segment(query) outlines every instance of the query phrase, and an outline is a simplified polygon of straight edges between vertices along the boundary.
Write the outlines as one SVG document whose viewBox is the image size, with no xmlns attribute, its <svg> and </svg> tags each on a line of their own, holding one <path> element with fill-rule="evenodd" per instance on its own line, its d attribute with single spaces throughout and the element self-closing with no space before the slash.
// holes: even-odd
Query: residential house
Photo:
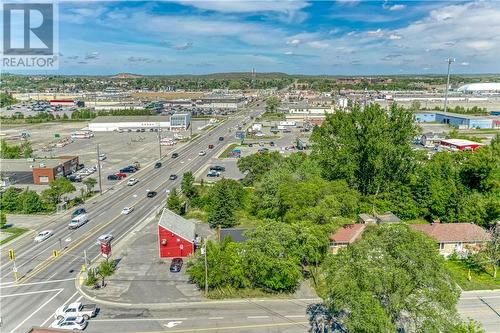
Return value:
<svg viewBox="0 0 500 333">
<path fill-rule="evenodd" d="M 358 224 L 351 224 L 345 225 L 339 228 L 335 233 L 330 236 L 330 253 L 336 254 L 339 250 L 339 249 L 347 246 L 355 241 L 360 238 L 367 224 L 356 223 Z"/>
</svg>

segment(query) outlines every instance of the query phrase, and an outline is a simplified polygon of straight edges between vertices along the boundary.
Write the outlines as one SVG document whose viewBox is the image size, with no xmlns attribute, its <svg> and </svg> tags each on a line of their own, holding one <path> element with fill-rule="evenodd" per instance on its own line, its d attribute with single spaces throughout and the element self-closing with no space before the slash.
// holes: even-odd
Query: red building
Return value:
<svg viewBox="0 0 500 333">
<path fill-rule="evenodd" d="M 159 257 L 162 258 L 185 257 L 194 252 L 194 242 L 196 235 L 196 225 L 195 223 L 185 219 L 178 215 L 167 209 L 164 209 L 158 224 L 158 235 Z"/>
<path fill-rule="evenodd" d="M 65 100 L 61 99 L 59 100 L 49 100 L 50 105 L 57 106 L 73 106 L 75 105 L 75 101 L 73 100 Z"/>
<path fill-rule="evenodd" d="M 462 139 L 447 139 L 445 140 L 441 140 L 440 143 L 441 146 L 448 147 L 451 149 L 462 150 L 475 150 L 480 147 L 482 146 L 482 144 L 468 140 Z"/>
</svg>

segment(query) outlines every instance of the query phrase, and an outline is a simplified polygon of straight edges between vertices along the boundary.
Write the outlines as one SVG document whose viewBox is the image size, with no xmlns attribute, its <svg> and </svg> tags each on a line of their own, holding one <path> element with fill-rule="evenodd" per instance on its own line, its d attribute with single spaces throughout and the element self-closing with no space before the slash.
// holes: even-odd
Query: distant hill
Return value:
<svg viewBox="0 0 500 333">
<path fill-rule="evenodd" d="M 140 78 L 144 76 L 135 74 L 128 73 L 120 73 L 110 76 L 109 77 L 109 78 L 114 79 L 125 79 Z"/>
</svg>

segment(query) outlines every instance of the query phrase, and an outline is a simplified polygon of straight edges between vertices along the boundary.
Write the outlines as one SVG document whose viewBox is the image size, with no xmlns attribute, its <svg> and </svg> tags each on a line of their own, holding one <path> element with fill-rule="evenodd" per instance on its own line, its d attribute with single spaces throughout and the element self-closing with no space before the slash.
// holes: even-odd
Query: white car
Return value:
<svg viewBox="0 0 500 333">
<path fill-rule="evenodd" d="M 136 178 L 132 178 L 128 180 L 127 183 L 128 186 L 132 186 L 138 183 L 138 179 Z"/>
<path fill-rule="evenodd" d="M 104 234 L 100 236 L 97 241 L 96 244 L 99 245 L 104 242 L 105 243 L 106 243 L 114 239 L 114 236 L 111 234 Z"/>
<path fill-rule="evenodd" d="M 34 241 L 38 243 L 43 241 L 52 236 L 53 232 L 52 230 L 46 230 L 39 232 L 37 236 L 34 239 Z"/>
<path fill-rule="evenodd" d="M 204 151 L 200 151 L 199 154 L 199 156 L 205 156 L 206 154 L 206 152 Z"/>
<path fill-rule="evenodd" d="M 124 207 L 121 213 L 122 214 L 127 215 L 133 211 L 135 209 L 132 207 Z"/>
<path fill-rule="evenodd" d="M 105 153 L 104 155 L 103 153 L 99 155 L 99 160 L 102 161 L 106 160 L 107 157 Z"/>
<path fill-rule="evenodd" d="M 65 318 L 59 319 L 54 321 L 50 326 L 52 328 L 62 329 L 69 330 L 84 330 L 86 327 L 88 323 L 83 317 L 67 317 Z"/>
</svg>

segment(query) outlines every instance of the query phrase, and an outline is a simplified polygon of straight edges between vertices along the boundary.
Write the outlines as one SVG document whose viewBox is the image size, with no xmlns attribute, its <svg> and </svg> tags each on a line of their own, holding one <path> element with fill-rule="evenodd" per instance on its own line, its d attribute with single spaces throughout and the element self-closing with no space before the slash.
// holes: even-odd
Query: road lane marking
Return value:
<svg viewBox="0 0 500 333">
<path fill-rule="evenodd" d="M 0 295 L 0 298 L 5 298 L 12 297 L 29 295 L 34 294 L 47 293 L 57 291 L 61 291 L 65 288 L 58 288 L 54 289 L 44 290 L 39 291 L 35 291 L 20 293 L 4 295 Z"/>
<path fill-rule="evenodd" d="M 27 286 L 45 284 L 56 283 L 61 282 L 75 280 L 75 278 L 66 278 L 68 279 L 63 279 L 44 281 L 36 282 L 21 284 L 14 284 L 6 286 L 0 286 L 0 289 L 13 288 L 15 288 Z"/>
<path fill-rule="evenodd" d="M 54 295 L 48 300 L 39 307 L 34 311 L 26 318 L 11 331 L 9 332 L 12 333 L 16 332 L 19 327 L 21 326 L 39 311 L 49 303 L 63 291 L 65 289 L 61 289 L 59 292 Z"/>
<path fill-rule="evenodd" d="M 287 322 L 285 323 L 279 323 L 259 324 L 251 325 L 229 326 L 221 326 L 206 328 L 201 328 L 179 329 L 169 330 L 169 332 L 204 332 L 211 331 L 228 330 L 232 330 L 236 331 L 244 329 L 260 328 L 269 327 L 277 327 L 297 325 L 301 325 L 301 326 L 310 324 L 307 322 Z M 142 332 L 136 332 L 139 333 L 163 333 L 166 331 L 144 331 Z"/>
<path fill-rule="evenodd" d="M 51 319 L 54 319 L 55 311 L 39 326 L 43 326 L 42 327 Z M 78 291 L 76 291 L 73 295 L 68 298 L 61 306 L 61 307 L 66 305 L 74 296 L 78 294 Z"/>
<path fill-rule="evenodd" d="M 286 315 L 283 317 L 288 318 L 302 318 L 306 316 L 307 315 L 303 314 L 301 315 Z"/>
<path fill-rule="evenodd" d="M 265 315 L 267 316 L 248 316 L 247 319 L 262 319 L 269 318 L 269 316 Z"/>
<path fill-rule="evenodd" d="M 207 319 L 212 320 L 220 320 L 225 318 L 223 317 L 210 317 Z"/>
<path fill-rule="evenodd" d="M 119 319 L 92 319 L 92 322 L 118 322 L 122 321 L 124 322 L 143 321 L 179 321 L 188 320 L 188 318 L 123 318 Z"/>
</svg>

